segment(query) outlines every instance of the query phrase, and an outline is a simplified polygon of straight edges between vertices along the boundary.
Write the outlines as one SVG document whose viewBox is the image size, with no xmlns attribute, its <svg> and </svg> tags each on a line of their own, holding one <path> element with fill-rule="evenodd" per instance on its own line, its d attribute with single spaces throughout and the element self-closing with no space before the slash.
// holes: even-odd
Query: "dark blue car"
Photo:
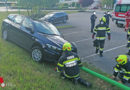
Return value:
<svg viewBox="0 0 130 90">
<path fill-rule="evenodd" d="M 59 32 L 56 28 L 56 27 L 51 24 L 47 22 L 43 22 L 43 23 L 36 21 L 33 20 L 28 17 L 21 15 L 14 14 L 10 14 L 7 19 L 4 20 L 2 24 L 2 38 L 5 40 L 9 40 L 15 43 L 21 47 L 31 52 L 32 59 L 38 62 L 41 62 L 45 60 L 50 61 L 57 61 L 59 58 L 62 52 L 62 47 L 65 42 L 68 42 L 62 38 L 60 33 Z M 72 48 L 73 52 L 77 52 L 77 50 L 74 44 L 72 44 Z"/>
<path fill-rule="evenodd" d="M 42 18 L 41 17 L 40 21 L 45 21 L 49 22 L 53 24 L 62 23 L 66 23 L 68 19 L 68 17 L 67 13 L 63 12 L 53 12 L 51 13 L 50 13 L 46 15 Z"/>
</svg>

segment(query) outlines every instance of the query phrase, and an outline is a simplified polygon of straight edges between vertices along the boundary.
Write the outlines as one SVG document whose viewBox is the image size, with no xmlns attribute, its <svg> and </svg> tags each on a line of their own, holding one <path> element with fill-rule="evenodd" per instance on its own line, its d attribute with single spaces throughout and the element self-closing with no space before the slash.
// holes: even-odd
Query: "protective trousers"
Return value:
<svg viewBox="0 0 130 90">
<path fill-rule="evenodd" d="M 126 19 L 126 24 L 125 29 L 128 29 L 130 24 L 130 19 Z"/>
<path fill-rule="evenodd" d="M 66 77 L 62 72 L 60 76 L 65 79 L 67 79 L 71 81 L 75 84 L 79 83 L 87 87 L 91 87 L 92 85 L 92 84 L 83 79 L 79 76 L 72 78 L 70 78 Z"/>
<path fill-rule="evenodd" d="M 128 54 L 130 55 L 130 38 L 129 36 L 127 46 L 129 50 Z"/>
<path fill-rule="evenodd" d="M 106 24 L 109 28 L 109 21 L 106 21 Z"/>
<path fill-rule="evenodd" d="M 105 41 L 106 40 L 97 40 L 97 45 L 96 49 L 100 50 L 100 54 L 104 53 L 103 52 Z"/>
<path fill-rule="evenodd" d="M 91 31 L 92 33 L 95 25 L 95 22 L 91 22 Z"/>
</svg>

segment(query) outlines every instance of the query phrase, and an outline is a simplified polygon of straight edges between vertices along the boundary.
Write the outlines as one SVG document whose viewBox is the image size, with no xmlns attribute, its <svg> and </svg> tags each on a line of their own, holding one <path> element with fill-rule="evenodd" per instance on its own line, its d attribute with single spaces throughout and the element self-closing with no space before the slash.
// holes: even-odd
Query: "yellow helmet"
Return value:
<svg viewBox="0 0 130 90">
<path fill-rule="evenodd" d="M 116 57 L 116 62 L 117 62 L 122 65 L 126 64 L 128 61 L 127 55 L 120 55 Z"/>
<path fill-rule="evenodd" d="M 103 16 L 104 17 L 100 18 L 100 21 L 102 21 L 106 23 L 106 18 Z"/>
<path fill-rule="evenodd" d="M 70 43 L 66 42 L 63 46 L 62 50 L 64 51 L 68 50 L 66 51 L 71 51 L 72 50 L 71 45 Z"/>
</svg>

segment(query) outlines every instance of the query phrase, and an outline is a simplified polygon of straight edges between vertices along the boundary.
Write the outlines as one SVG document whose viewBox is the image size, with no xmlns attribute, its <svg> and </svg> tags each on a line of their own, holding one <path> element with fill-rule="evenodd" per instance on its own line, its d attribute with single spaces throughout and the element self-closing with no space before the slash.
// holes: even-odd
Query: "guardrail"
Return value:
<svg viewBox="0 0 130 90">
<path fill-rule="evenodd" d="M 83 67 L 79 68 L 86 72 L 99 78 L 111 84 L 123 89 L 124 90 L 130 90 L 130 87 L 128 87 L 122 84 L 111 79 L 102 75 L 91 70 L 87 68 Z"/>
</svg>

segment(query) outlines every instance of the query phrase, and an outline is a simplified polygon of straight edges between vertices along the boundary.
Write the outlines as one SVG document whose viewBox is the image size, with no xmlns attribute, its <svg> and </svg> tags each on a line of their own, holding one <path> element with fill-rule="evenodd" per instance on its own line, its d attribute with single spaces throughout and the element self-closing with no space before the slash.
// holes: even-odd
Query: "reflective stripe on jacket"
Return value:
<svg viewBox="0 0 130 90">
<path fill-rule="evenodd" d="M 94 32 L 95 35 L 96 33 L 96 39 L 101 40 L 105 40 L 106 34 L 107 33 L 110 37 L 110 28 L 105 24 L 99 24 L 95 27 Z"/>
</svg>

